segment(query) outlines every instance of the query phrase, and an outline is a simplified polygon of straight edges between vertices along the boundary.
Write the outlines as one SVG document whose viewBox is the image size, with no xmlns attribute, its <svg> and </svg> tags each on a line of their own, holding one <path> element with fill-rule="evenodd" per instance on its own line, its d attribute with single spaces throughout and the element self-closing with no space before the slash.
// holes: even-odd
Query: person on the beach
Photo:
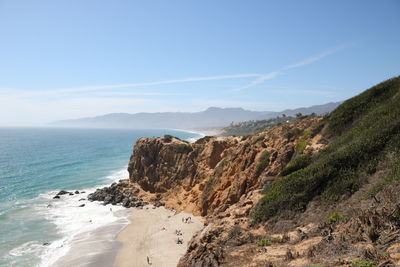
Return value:
<svg viewBox="0 0 400 267">
<path fill-rule="evenodd" d="M 147 263 L 150 264 L 150 260 L 148 256 L 147 257 Z"/>
</svg>

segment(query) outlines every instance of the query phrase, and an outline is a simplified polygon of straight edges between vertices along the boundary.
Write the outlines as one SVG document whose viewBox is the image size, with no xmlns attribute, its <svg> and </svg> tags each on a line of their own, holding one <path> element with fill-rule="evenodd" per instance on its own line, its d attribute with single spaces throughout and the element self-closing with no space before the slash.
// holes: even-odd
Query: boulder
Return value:
<svg viewBox="0 0 400 267">
<path fill-rule="evenodd" d="M 70 192 L 63 190 L 62 190 L 58 192 L 57 195 L 58 196 L 63 195 L 71 193 Z"/>
</svg>

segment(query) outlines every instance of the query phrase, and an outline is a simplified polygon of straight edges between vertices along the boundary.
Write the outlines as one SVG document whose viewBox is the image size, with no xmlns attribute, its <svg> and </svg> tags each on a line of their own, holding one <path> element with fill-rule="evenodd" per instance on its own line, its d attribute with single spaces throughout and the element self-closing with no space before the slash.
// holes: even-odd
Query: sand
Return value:
<svg viewBox="0 0 400 267">
<path fill-rule="evenodd" d="M 185 253 L 187 249 L 188 243 L 194 234 L 202 229 L 204 224 L 201 217 L 196 217 L 190 214 L 184 213 L 176 213 L 161 207 L 157 208 L 149 206 L 142 209 L 132 208 L 132 214 L 130 217 L 131 223 L 119 233 L 117 239 L 122 243 L 122 247 L 117 254 L 116 259 L 115 266 L 120 267 L 141 267 L 145 266 L 160 267 L 172 267 L 177 266 L 179 260 Z M 190 216 L 192 219 L 190 223 L 182 223 L 182 219 Z M 182 236 L 177 236 L 175 230 L 181 230 Z M 177 244 L 178 237 L 183 240 L 183 244 Z M 150 264 L 146 261 L 149 256 Z"/>
<path fill-rule="evenodd" d="M 50 266 L 59 267 L 84 266 L 89 267 L 106 267 L 113 266 L 115 261 L 116 256 L 123 245 L 116 239 L 119 232 L 130 223 L 126 218 L 129 214 L 129 210 L 121 210 L 113 213 L 122 219 L 116 221 L 111 224 L 101 227 L 91 232 L 84 232 L 74 237 L 71 243 L 71 247 L 66 254 L 59 259 L 53 264 Z"/>
</svg>

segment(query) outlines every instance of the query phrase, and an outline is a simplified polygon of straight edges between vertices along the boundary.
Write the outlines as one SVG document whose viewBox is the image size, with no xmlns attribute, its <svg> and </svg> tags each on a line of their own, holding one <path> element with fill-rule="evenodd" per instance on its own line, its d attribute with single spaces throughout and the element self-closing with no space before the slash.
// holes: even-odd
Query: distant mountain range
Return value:
<svg viewBox="0 0 400 267">
<path fill-rule="evenodd" d="M 117 113 L 107 114 L 100 116 L 69 120 L 56 121 L 49 124 L 50 126 L 65 127 L 105 128 L 140 128 L 144 129 L 159 128 L 171 128 L 193 130 L 210 129 L 221 128 L 231 124 L 232 122 L 236 123 L 251 120 L 263 120 L 276 117 L 283 114 L 290 115 L 294 115 L 299 112 L 305 115 L 313 113 L 320 114 L 324 114 L 329 112 L 336 108 L 342 102 L 333 102 L 322 105 L 317 105 L 309 107 L 293 109 L 288 109 L 280 112 L 266 111 L 252 111 L 241 108 L 225 108 L 211 107 L 204 111 L 191 113 L 187 112 L 172 112 L 150 113 L 137 113 L 133 114 L 123 113 Z"/>
</svg>

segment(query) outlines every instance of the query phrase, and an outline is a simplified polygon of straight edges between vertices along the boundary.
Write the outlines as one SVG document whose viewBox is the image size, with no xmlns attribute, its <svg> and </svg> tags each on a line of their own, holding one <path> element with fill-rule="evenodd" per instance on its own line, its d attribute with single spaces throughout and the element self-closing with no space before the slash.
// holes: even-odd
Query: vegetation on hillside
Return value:
<svg viewBox="0 0 400 267">
<path fill-rule="evenodd" d="M 283 170 L 283 177 L 279 178 L 265 189 L 264 196 L 259 202 L 254 212 L 254 218 L 258 221 L 262 221 L 286 211 L 303 211 L 309 202 L 317 196 L 321 196 L 322 200 L 330 202 L 339 200 L 343 195 L 348 196 L 357 191 L 378 168 L 387 168 L 388 176 L 382 180 L 381 186 L 375 190 L 380 190 L 395 180 L 400 179 L 399 174 L 400 164 L 398 160 L 392 160 L 391 164 L 385 164 L 387 157 L 399 158 L 400 154 L 400 76 L 386 81 L 371 88 L 361 94 L 346 101 L 329 115 L 322 123 L 320 129 L 325 126 L 325 134 L 333 140 L 330 146 L 312 157 L 302 157 L 291 163 Z"/>
<path fill-rule="evenodd" d="M 222 135 L 225 136 L 234 136 L 249 135 L 274 127 L 278 125 L 296 120 L 296 118 L 295 117 L 287 116 L 280 116 L 282 117 L 278 117 L 266 120 L 254 120 L 242 122 L 234 124 L 232 124 L 229 126 L 222 129 Z"/>
</svg>

